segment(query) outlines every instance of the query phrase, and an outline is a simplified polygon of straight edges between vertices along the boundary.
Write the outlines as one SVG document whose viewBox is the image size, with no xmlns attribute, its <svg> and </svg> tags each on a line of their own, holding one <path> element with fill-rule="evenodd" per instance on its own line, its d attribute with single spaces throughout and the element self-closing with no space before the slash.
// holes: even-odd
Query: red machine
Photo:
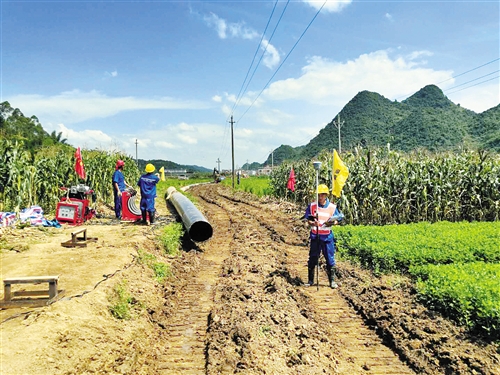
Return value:
<svg viewBox="0 0 500 375">
<path fill-rule="evenodd" d="M 138 220 L 142 218 L 140 209 L 136 206 L 135 202 L 135 198 L 137 193 L 134 189 L 128 188 L 122 194 L 122 220 L 129 221 L 134 221 Z"/>
<path fill-rule="evenodd" d="M 94 209 L 90 208 L 89 196 L 92 196 L 94 202 L 95 200 L 95 194 L 88 186 L 82 185 L 79 185 L 70 187 L 69 189 L 64 187 L 60 189 L 67 191 L 66 196 L 62 197 L 57 204 L 56 211 L 56 218 L 59 222 L 66 223 L 73 225 L 80 225 L 84 222 L 92 218 L 96 213 Z"/>
</svg>

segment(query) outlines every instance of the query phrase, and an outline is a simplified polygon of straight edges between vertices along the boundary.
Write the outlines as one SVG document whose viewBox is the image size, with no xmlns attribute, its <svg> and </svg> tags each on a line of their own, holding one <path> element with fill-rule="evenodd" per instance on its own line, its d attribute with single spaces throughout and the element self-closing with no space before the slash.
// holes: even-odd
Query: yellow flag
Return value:
<svg viewBox="0 0 500 375">
<path fill-rule="evenodd" d="M 164 169 L 163 165 L 159 170 L 159 171 L 161 175 L 160 179 L 162 180 L 160 181 L 165 181 Z"/>
<path fill-rule="evenodd" d="M 349 171 L 347 167 L 340 158 L 336 150 L 334 148 L 333 157 L 333 173 L 332 190 L 332 194 L 337 197 L 341 197 L 341 192 L 349 175 Z"/>
</svg>

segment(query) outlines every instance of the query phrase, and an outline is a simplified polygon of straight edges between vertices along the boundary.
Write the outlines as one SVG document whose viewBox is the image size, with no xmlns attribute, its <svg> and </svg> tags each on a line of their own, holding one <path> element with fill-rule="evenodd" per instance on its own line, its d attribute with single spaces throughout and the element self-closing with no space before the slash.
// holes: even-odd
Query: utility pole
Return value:
<svg viewBox="0 0 500 375">
<path fill-rule="evenodd" d="M 338 129 L 338 137 L 339 151 L 339 155 L 341 152 L 341 127 L 343 126 L 344 122 L 343 120 L 341 123 L 340 118 L 340 113 L 337 117 L 337 122 L 333 121 L 334 126 Z"/>
<path fill-rule="evenodd" d="M 231 122 L 230 120 L 231 126 L 231 137 L 232 155 L 232 188 L 234 189 L 235 182 L 234 169 L 234 139 L 233 128 L 234 120 L 233 122 L 233 117 L 231 114 Z"/>
<path fill-rule="evenodd" d="M 272 150 L 270 151 L 271 155 L 272 169 L 273 171 L 274 165 L 274 151 Z"/>
<path fill-rule="evenodd" d="M 216 162 L 218 165 L 218 173 L 222 172 L 220 170 L 220 166 L 221 160 L 220 162 L 219 157 Z"/>
<path fill-rule="evenodd" d="M 135 142 L 136 148 L 136 164 L 138 167 L 138 153 L 137 148 L 138 144 L 138 140 L 136 138 Z"/>
</svg>

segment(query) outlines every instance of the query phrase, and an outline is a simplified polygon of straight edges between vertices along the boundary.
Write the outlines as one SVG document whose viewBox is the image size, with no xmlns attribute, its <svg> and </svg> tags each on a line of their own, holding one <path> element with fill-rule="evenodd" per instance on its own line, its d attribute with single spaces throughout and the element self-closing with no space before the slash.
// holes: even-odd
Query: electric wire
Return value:
<svg viewBox="0 0 500 375">
<path fill-rule="evenodd" d="M 456 75 L 443 81 L 434 84 L 436 85 L 464 75 L 471 72 L 488 65 L 499 60 L 500 60 L 500 58 L 497 58 L 481 65 L 468 70 L 462 73 Z M 483 76 L 466 82 L 455 87 L 461 86 L 479 79 L 492 74 L 496 72 L 494 72 Z M 398 97 L 395 98 L 395 100 L 399 100 L 402 98 L 407 98 L 411 96 L 413 94 L 409 94 L 405 95 L 402 95 Z M 443 90 L 443 92 L 446 92 L 454 88 L 454 87 Z M 481 84 L 481 83 L 478 83 L 478 84 L 470 86 L 471 87 Z M 487 80 L 483 82 L 482 83 L 486 82 L 490 81 L 491 80 Z M 448 94 L 451 94 L 459 91 L 455 91 L 451 93 Z M 463 90 L 458 90 L 461 91 Z"/>
<path fill-rule="evenodd" d="M 263 88 L 250 105 L 242 115 L 236 123 L 238 123 L 245 115 L 255 103 L 276 75 L 280 69 L 284 64 L 290 55 L 296 47 L 310 27 L 321 11 L 327 2 L 329 0 L 325 0 L 323 4 L 319 9 L 310 22 L 291 49 L 285 57 L 274 73 L 268 81 Z"/>
<path fill-rule="evenodd" d="M 450 95 L 457 92 L 479 85 L 499 78 L 500 76 L 497 76 L 486 80 L 464 88 L 454 91 L 448 94 Z"/>
<path fill-rule="evenodd" d="M 253 71 L 251 76 L 246 85 L 243 92 L 242 97 L 247 91 L 248 87 L 254 76 L 260 63 L 264 57 L 268 47 L 277 29 L 278 25 L 279 25 L 288 6 L 290 2 L 290 0 L 288 0 L 284 8 L 272 33 L 260 58 Z M 234 108 L 237 106 L 235 105 L 233 108 L 233 112 L 234 112 Z"/>
<path fill-rule="evenodd" d="M 461 76 L 473 71 L 490 64 L 499 60 L 500 60 L 500 58 L 498 58 L 491 61 L 479 66 L 462 73 L 459 74 L 449 78 L 443 81 L 436 83 L 436 85 L 446 82 L 450 80 Z"/>
<path fill-rule="evenodd" d="M 496 70 L 496 71 L 489 73 L 479 77 L 466 82 L 452 87 L 445 90 L 444 90 L 445 92 L 448 91 L 452 90 L 458 87 L 463 86 L 467 84 L 478 80 L 491 75 L 499 72 L 500 70 Z"/>
<path fill-rule="evenodd" d="M 276 0 L 273 8 L 270 15 L 263 33 L 262 34 L 261 38 L 258 44 L 250 65 L 248 68 L 246 75 L 242 84 L 239 91 L 232 109 L 230 113 L 233 113 L 235 108 L 239 102 L 240 98 L 241 100 L 240 94 L 243 95 L 242 92 L 254 62 L 267 30 L 275 10 L 278 3 L 278 0 Z M 256 66 L 256 68 L 257 68 L 261 60 L 260 59 Z M 249 82 L 252 81 L 250 77 Z M 266 44 L 266 49 L 264 50 L 267 50 L 267 46 Z"/>
<path fill-rule="evenodd" d="M 229 120 L 229 116 L 233 114 L 236 107 L 238 105 L 254 75 L 266 51 L 269 44 L 273 37 L 277 27 L 279 24 L 283 16 L 284 10 L 282 13 L 275 27 L 271 36 L 268 41 L 259 61 L 258 61 L 252 74 L 245 87 L 245 84 L 263 40 L 268 28 L 278 3 L 278 0 L 276 0 L 261 38 L 255 52 L 251 63 L 247 71 L 246 75 L 231 111 L 231 114 L 227 116 L 226 122 L 230 121 Z M 225 154 L 226 156 L 229 148 L 225 147 L 226 141 L 227 127 L 224 127 L 223 141 L 221 145 L 221 149 L 220 154 L 222 154 L 224 147 L 226 151 Z M 286 9 L 290 0 L 288 0 L 285 9 Z"/>
</svg>

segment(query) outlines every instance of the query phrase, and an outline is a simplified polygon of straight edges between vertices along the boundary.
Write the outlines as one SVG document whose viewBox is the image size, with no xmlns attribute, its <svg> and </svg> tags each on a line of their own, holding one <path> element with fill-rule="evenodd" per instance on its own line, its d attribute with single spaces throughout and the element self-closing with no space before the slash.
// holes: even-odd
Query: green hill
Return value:
<svg viewBox="0 0 500 375">
<path fill-rule="evenodd" d="M 471 133 L 475 138 L 479 139 L 484 148 L 489 149 L 496 150 L 498 153 L 500 150 L 500 104 L 480 114 L 476 120 L 472 129 L 471 128 Z"/>
<path fill-rule="evenodd" d="M 446 97 L 440 88 L 429 84 L 402 102 L 392 101 L 375 92 L 362 91 L 349 101 L 334 119 L 323 128 L 307 145 L 294 148 L 284 145 L 275 150 L 274 163 L 279 164 L 284 158 L 276 158 L 277 150 L 287 150 L 286 159 L 293 160 L 313 157 L 325 149 L 339 149 L 337 124 L 341 124 L 341 149 L 344 151 L 360 145 L 364 147 L 380 147 L 390 144 L 392 149 L 406 151 L 422 148 L 434 151 L 455 150 L 463 146 L 486 149 L 500 153 L 500 105 L 479 114 L 456 105 Z M 270 156 L 265 163 L 269 164 Z"/>
</svg>

